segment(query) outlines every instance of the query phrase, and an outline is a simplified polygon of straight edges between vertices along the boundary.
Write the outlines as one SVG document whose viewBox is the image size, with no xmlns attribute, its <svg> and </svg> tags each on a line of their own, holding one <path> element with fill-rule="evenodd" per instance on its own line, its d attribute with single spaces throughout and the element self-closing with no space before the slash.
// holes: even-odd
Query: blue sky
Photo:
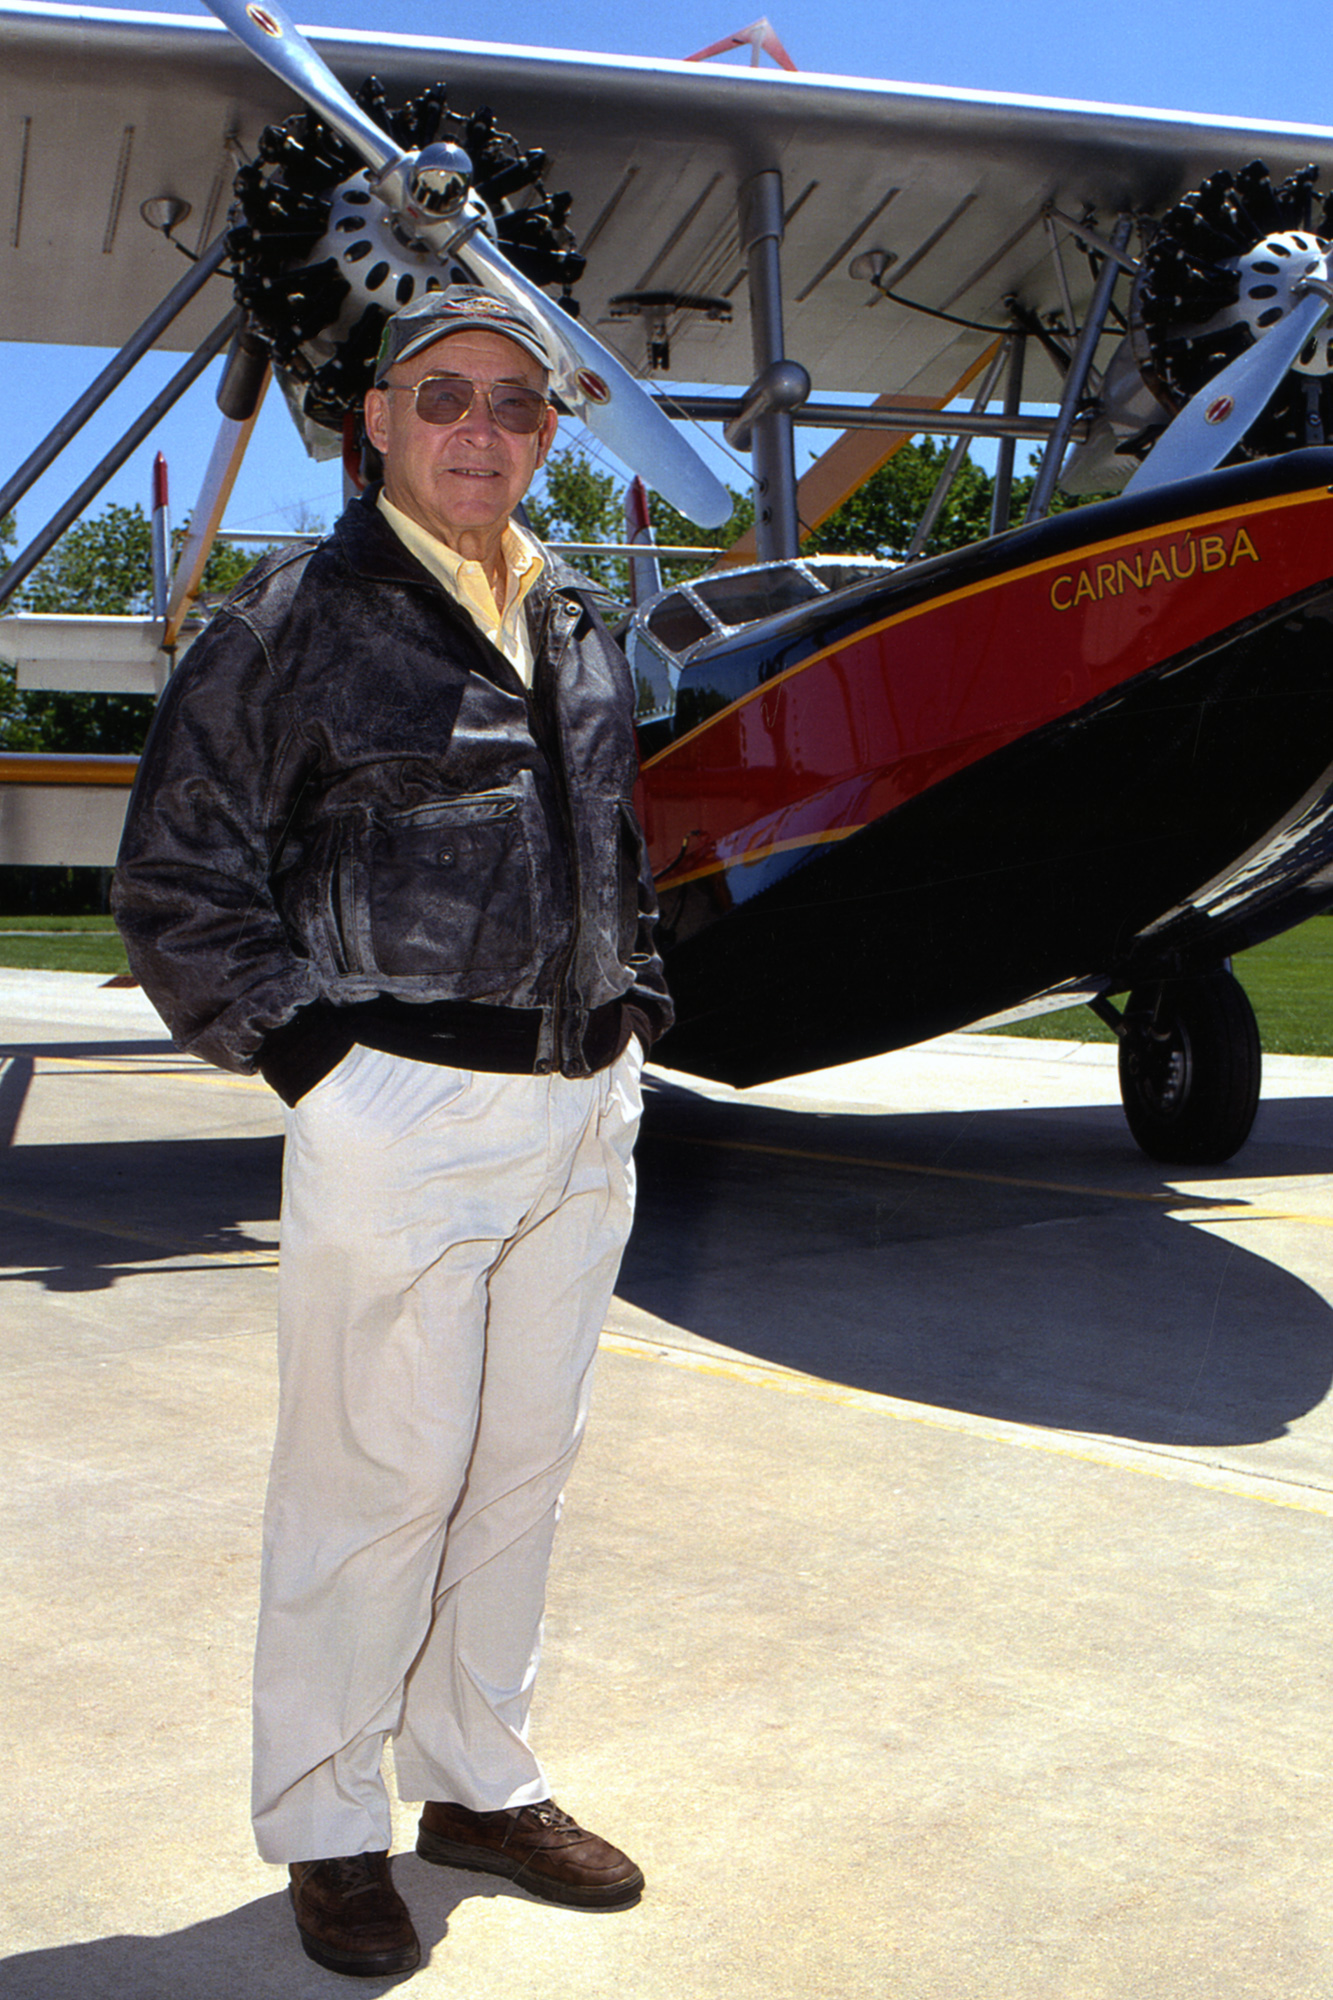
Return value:
<svg viewBox="0 0 1333 2000">
<path fill-rule="evenodd" d="M 1036 0 L 1013 0 L 1005 7 L 950 0 L 913 8 L 873 6 L 859 0 L 769 0 L 773 25 L 800 69 L 1024 95 L 1056 96 L 1306 124 L 1333 124 L 1333 94 L 1305 8 L 1280 0 L 1261 9 L 1226 0 L 1205 11 L 1193 0 L 1125 0 L 1117 9 L 1060 13 Z M 629 8 L 603 0 L 491 0 L 474 10 L 394 0 L 322 0 L 292 11 L 323 26 L 460 37 L 652 57 L 682 57 L 748 24 L 758 0 L 688 0 L 669 9 Z M 340 474 L 307 459 L 275 393 L 270 399 L 229 510 L 228 525 L 263 530 L 303 527 L 315 516 L 330 521 L 340 505 Z M 3 471 L 17 466 L 108 358 L 96 350 L 10 347 L 5 362 L 9 392 Z M 153 452 L 162 447 L 171 467 L 173 516 L 183 518 L 196 492 L 217 422 L 210 373 L 94 502 L 148 500 Z M 39 483 L 17 511 L 21 536 L 30 537 L 178 364 L 179 357 L 149 357 L 57 468 Z M 203 16 L 192 0 L 164 0 L 154 11 Z"/>
</svg>

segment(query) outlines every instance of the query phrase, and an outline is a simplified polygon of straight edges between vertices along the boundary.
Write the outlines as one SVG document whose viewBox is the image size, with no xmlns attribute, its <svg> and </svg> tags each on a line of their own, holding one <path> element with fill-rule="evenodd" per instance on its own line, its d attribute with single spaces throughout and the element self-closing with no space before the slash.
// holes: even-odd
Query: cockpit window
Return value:
<svg viewBox="0 0 1333 2000">
<path fill-rule="evenodd" d="M 680 665 L 703 640 L 718 640 L 749 625 L 813 602 L 827 593 L 889 573 L 897 564 L 816 557 L 805 562 L 764 565 L 741 571 L 713 572 L 676 587 L 634 618 L 630 630 L 641 642 L 661 649 L 676 664 L 670 668 L 673 684 Z M 660 668 L 644 663 L 650 680 L 660 682 Z M 625 642 L 633 660 L 632 642 L 627 634 Z"/>
<path fill-rule="evenodd" d="M 819 560 L 816 573 L 821 584 L 830 592 L 873 579 L 883 579 L 886 573 L 897 567 L 896 563 L 882 562 L 840 562 L 827 559 Z"/>
<path fill-rule="evenodd" d="M 819 587 L 808 575 L 795 567 L 778 566 L 744 573 L 714 575 L 697 579 L 692 587 L 711 612 L 725 625 L 735 627 L 787 610 L 821 595 Z"/>
<path fill-rule="evenodd" d="M 649 631 L 672 653 L 681 653 L 700 639 L 710 636 L 714 629 L 684 595 L 672 593 L 649 614 L 647 621 Z"/>
<path fill-rule="evenodd" d="M 670 716 L 674 710 L 679 669 L 674 659 L 669 659 L 636 624 L 632 624 L 624 636 L 623 641 L 634 681 L 636 722 L 641 725 Z"/>
<path fill-rule="evenodd" d="M 676 587 L 634 615 L 621 638 L 633 673 L 640 744 L 648 755 L 670 738 L 671 729 L 682 725 L 677 703 L 682 674 L 706 660 L 716 663 L 726 658 L 734 635 L 755 623 L 815 602 L 829 593 L 875 578 L 883 580 L 898 564 L 884 561 L 817 557 L 737 571 L 713 572 Z"/>
</svg>

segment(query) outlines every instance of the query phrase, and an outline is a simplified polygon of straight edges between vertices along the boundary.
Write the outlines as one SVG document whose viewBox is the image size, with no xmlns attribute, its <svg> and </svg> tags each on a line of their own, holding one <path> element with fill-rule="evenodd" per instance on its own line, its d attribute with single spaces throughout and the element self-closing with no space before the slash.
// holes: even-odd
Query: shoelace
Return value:
<svg viewBox="0 0 1333 2000">
<path fill-rule="evenodd" d="M 373 1892 L 381 1886 L 375 1857 L 363 1855 L 336 1858 L 320 1865 L 331 1872 L 333 1885 L 337 1894 L 343 1898 Z"/>
</svg>

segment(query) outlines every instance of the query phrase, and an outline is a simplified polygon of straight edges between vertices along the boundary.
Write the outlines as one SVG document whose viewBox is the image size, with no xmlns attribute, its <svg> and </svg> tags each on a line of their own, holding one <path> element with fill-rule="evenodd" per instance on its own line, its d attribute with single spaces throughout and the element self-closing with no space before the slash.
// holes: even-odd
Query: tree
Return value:
<svg viewBox="0 0 1333 2000">
<path fill-rule="evenodd" d="M 918 522 L 933 493 L 951 448 L 949 441 L 925 439 L 903 446 L 802 544 L 806 552 L 832 551 L 900 559 L 906 555 Z M 988 536 L 994 483 L 992 477 L 969 458 L 961 464 L 923 551 L 929 557 Z M 1008 526 L 1022 523 L 1036 477 L 1031 469 L 1012 483 Z M 1049 511 L 1061 512 L 1099 496 L 1069 497 L 1056 492 Z"/>
<path fill-rule="evenodd" d="M 111 504 L 101 514 L 71 527 L 5 607 L 18 612 L 148 616 L 151 609 L 151 526 L 141 507 Z M 152 713 L 152 697 L 19 691 L 13 666 L 0 662 L 0 750 L 136 754 L 142 745 Z M 254 557 L 216 543 L 203 573 L 204 597 L 223 595 L 253 566 Z"/>
<path fill-rule="evenodd" d="M 597 470 L 579 448 L 572 446 L 550 457 L 544 470 L 541 493 L 529 497 L 525 508 L 537 535 L 544 541 L 622 542 L 627 538 L 623 510 L 623 483 L 613 474 Z M 649 492 L 649 514 L 657 540 L 664 545 L 707 546 L 725 550 L 753 521 L 753 500 L 733 492 L 734 512 L 722 529 L 703 532 L 655 493 Z M 625 599 L 628 589 L 628 559 L 624 557 L 592 557 L 581 554 L 570 558 L 574 566 L 603 584 L 614 596 Z M 663 567 L 669 578 L 700 566 L 700 558 L 664 558 Z"/>
<path fill-rule="evenodd" d="M 917 524 L 933 492 L 948 456 L 949 444 L 926 439 L 904 445 L 869 480 L 818 527 L 802 546 L 808 552 L 842 552 L 889 558 L 905 557 Z M 931 555 L 973 541 L 988 533 L 992 480 L 970 458 L 961 465 L 924 551 Z"/>
</svg>

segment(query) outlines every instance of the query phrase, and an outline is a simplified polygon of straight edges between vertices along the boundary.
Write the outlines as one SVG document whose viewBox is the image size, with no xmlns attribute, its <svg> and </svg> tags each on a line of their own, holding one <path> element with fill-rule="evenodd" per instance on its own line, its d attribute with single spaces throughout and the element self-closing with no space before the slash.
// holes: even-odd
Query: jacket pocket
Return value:
<svg viewBox="0 0 1333 2000">
<path fill-rule="evenodd" d="M 491 792 L 433 802 L 394 813 L 377 812 L 370 829 L 358 932 L 371 963 L 361 969 L 395 978 L 430 978 L 458 998 L 507 997 L 532 966 L 535 951 L 532 870 L 522 798 L 517 792 Z"/>
</svg>

